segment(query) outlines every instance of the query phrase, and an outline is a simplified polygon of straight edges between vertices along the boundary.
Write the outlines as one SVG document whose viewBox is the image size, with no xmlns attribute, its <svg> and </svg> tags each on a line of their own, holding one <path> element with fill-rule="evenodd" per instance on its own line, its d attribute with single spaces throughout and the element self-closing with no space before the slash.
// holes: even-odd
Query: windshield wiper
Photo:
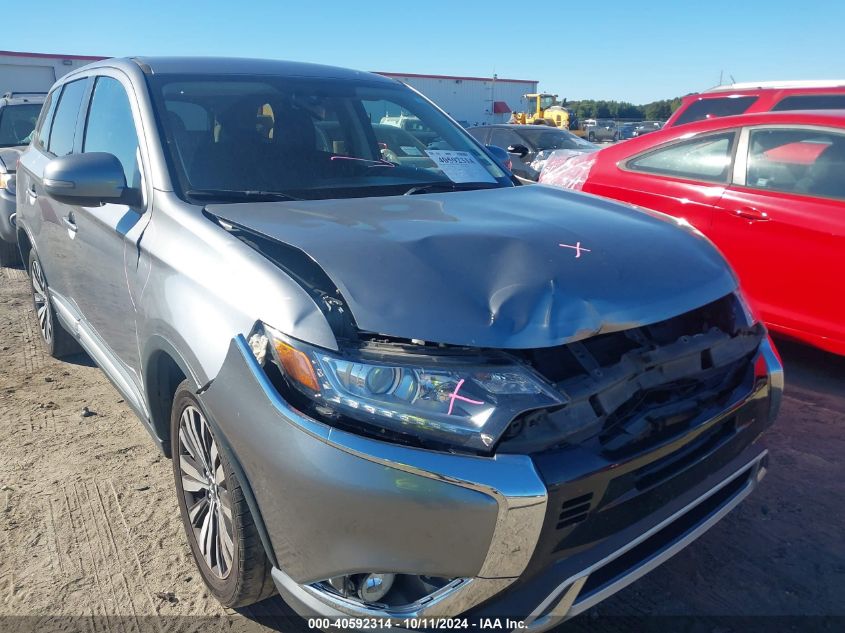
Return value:
<svg viewBox="0 0 845 633">
<path fill-rule="evenodd" d="M 284 192 L 278 191 L 246 190 L 210 189 L 193 189 L 185 191 L 185 194 L 193 198 L 204 200 L 243 201 L 298 201 L 302 199 L 290 195 Z"/>
<path fill-rule="evenodd" d="M 403 195 L 412 195 L 420 193 L 428 193 L 440 189 L 448 191 L 460 191 L 480 189 L 498 188 L 500 183 L 480 182 L 443 182 L 437 182 L 414 186 L 407 190 Z"/>
</svg>

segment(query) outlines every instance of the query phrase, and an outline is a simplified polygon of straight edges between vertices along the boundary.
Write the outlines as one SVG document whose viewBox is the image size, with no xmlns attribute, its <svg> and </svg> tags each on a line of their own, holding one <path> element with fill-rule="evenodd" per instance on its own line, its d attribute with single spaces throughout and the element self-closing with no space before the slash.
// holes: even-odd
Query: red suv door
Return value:
<svg viewBox="0 0 845 633">
<path fill-rule="evenodd" d="M 838 353 L 845 353 L 845 185 L 845 130 L 780 126 L 745 129 L 740 144 L 734 183 L 725 191 L 709 233 L 736 270 L 746 293 L 763 318 L 772 328 Z"/>
</svg>

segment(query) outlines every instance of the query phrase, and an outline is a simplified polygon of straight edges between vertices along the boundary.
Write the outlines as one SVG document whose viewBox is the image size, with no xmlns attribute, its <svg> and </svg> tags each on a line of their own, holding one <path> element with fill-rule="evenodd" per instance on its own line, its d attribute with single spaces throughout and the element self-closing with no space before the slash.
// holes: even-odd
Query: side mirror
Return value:
<svg viewBox="0 0 845 633">
<path fill-rule="evenodd" d="M 132 190 L 127 189 L 123 168 L 119 160 L 113 154 L 98 152 L 73 154 L 52 159 L 44 169 L 43 184 L 46 194 L 61 203 L 83 206 L 98 206 L 104 203 L 127 203 Z"/>
<path fill-rule="evenodd" d="M 512 163 L 507 151 L 498 146 L 492 145 L 487 145 L 486 147 L 499 164 L 499 165 L 505 167 L 508 171 L 512 170 Z"/>
<path fill-rule="evenodd" d="M 525 146 L 521 144 L 514 145 L 508 146 L 507 151 L 509 154 L 513 154 L 517 155 L 521 158 L 523 158 L 529 154 L 529 149 Z"/>
</svg>

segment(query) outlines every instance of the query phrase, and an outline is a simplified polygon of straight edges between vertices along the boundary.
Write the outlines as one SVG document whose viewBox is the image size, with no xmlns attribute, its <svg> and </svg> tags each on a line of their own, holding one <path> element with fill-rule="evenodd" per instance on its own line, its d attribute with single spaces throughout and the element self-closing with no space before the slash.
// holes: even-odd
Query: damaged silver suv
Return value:
<svg viewBox="0 0 845 633">
<path fill-rule="evenodd" d="M 209 590 L 226 606 L 248 605 L 277 590 L 299 614 L 390 619 L 400 624 L 429 616 L 507 617 L 540 631 L 595 604 L 687 545 L 747 496 L 766 472 L 766 451 L 758 440 L 777 412 L 783 383 L 781 365 L 764 329 L 745 305 L 732 272 L 708 241 L 683 222 L 594 198 L 541 186 L 519 187 L 483 147 L 423 96 L 390 78 L 327 67 L 260 60 L 140 58 L 102 61 L 70 73 L 52 89 L 18 173 L 18 242 L 31 276 L 34 301 L 45 346 L 56 357 L 80 343 L 114 383 L 173 464 L 177 497 L 191 550 Z M 386 117 L 417 117 L 434 135 L 428 143 L 386 148 L 374 128 Z"/>
</svg>

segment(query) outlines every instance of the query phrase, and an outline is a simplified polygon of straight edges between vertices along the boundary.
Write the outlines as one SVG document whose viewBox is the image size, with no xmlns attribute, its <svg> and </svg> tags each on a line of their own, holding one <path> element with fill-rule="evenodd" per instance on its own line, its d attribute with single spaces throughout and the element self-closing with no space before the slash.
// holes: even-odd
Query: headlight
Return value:
<svg viewBox="0 0 845 633">
<path fill-rule="evenodd" d="M 528 368 L 503 359 L 487 359 L 476 356 L 436 355 L 381 349 L 367 349 L 334 353 L 293 340 L 268 327 L 252 332 L 250 344 L 254 351 L 261 346 L 261 337 L 266 336 L 275 361 L 289 385 L 308 398 L 326 418 L 341 417 L 379 432 L 387 431 L 442 445 L 487 452 L 517 415 L 529 410 L 562 405 L 567 401 Z"/>
<path fill-rule="evenodd" d="M 4 189 L 14 196 L 15 193 L 15 173 L 0 173 L 0 189 Z"/>
</svg>

